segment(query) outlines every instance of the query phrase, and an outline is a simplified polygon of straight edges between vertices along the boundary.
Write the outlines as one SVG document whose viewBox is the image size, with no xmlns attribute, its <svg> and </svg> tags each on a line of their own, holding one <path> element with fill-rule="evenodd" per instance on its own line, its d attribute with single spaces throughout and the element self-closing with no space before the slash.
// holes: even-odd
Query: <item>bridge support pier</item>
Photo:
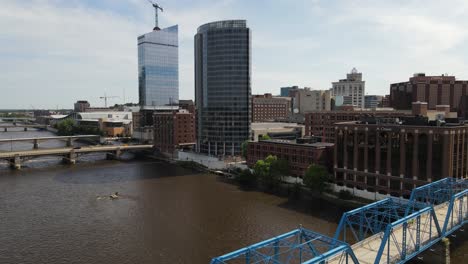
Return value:
<svg viewBox="0 0 468 264">
<path fill-rule="evenodd" d="M 33 149 L 38 149 L 39 148 L 38 141 L 36 138 L 33 142 Z"/>
<path fill-rule="evenodd" d="M 70 138 L 68 138 L 66 144 L 67 147 L 72 147 L 73 146 L 72 141 L 72 139 Z"/>
<path fill-rule="evenodd" d="M 4 132 L 7 132 L 8 131 L 6 127 L 4 128 Z"/>
<path fill-rule="evenodd" d="M 120 157 L 122 153 L 123 152 L 119 149 L 118 148 L 115 152 L 111 153 L 107 153 L 106 155 L 106 159 L 111 160 L 118 160 Z"/>
<path fill-rule="evenodd" d="M 15 157 L 10 159 L 9 161 L 10 165 L 11 168 L 14 169 L 18 170 L 21 169 L 21 159 L 19 155 L 15 155 Z"/>
<path fill-rule="evenodd" d="M 62 159 L 63 163 L 68 164 L 76 164 L 76 161 L 77 155 L 73 150 Z"/>
<path fill-rule="evenodd" d="M 450 264 L 450 240 L 447 238 L 443 238 L 442 241 L 443 245 L 444 243 L 445 249 L 445 264 Z"/>
<path fill-rule="evenodd" d="M 27 127 L 24 127 L 24 131 L 27 131 L 28 130 Z"/>
</svg>

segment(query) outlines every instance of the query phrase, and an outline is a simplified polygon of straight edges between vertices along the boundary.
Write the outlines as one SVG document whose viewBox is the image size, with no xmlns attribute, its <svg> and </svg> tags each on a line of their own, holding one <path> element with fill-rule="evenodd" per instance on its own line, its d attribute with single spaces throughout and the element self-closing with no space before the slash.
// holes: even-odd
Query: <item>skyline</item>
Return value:
<svg viewBox="0 0 468 264">
<path fill-rule="evenodd" d="M 468 3 L 460 0 L 450 0 L 451 5 L 434 1 L 393 1 L 389 3 L 370 1 L 297 1 L 293 4 L 286 1 L 276 1 L 272 4 L 264 0 L 242 5 L 247 1 L 199 1 L 195 4 L 188 1 L 169 2 L 162 0 L 158 2 L 165 10 L 159 16 L 161 28 L 178 24 L 180 29 L 179 52 L 180 64 L 179 85 L 180 99 L 194 99 L 194 55 L 193 38 L 199 26 L 212 21 L 231 19 L 246 19 L 252 31 L 252 94 L 268 93 L 279 94 L 280 87 L 293 85 L 306 86 L 316 89 L 330 89 L 332 82 L 344 78 L 354 66 L 361 72 L 366 83 L 366 94 L 388 94 L 391 83 L 405 81 L 416 72 L 424 72 L 429 75 L 451 74 L 460 79 L 468 79 L 468 65 L 462 61 L 468 56 L 468 49 L 462 46 L 468 35 Z M 8 0 L 0 2 L 0 27 L 3 33 L 0 39 L 0 85 L 2 92 L 9 95 L 1 97 L 0 108 L 71 108 L 76 100 L 89 100 L 93 106 L 101 106 L 105 103 L 98 98 L 104 94 L 122 97 L 115 100 L 110 100 L 108 104 L 123 103 L 124 92 L 128 102 L 138 103 L 138 75 L 136 37 L 151 31 L 154 24 L 154 10 L 145 0 L 99 1 L 52 1 L 36 0 L 25 2 Z M 444 17 L 439 15 L 444 8 Z"/>
</svg>

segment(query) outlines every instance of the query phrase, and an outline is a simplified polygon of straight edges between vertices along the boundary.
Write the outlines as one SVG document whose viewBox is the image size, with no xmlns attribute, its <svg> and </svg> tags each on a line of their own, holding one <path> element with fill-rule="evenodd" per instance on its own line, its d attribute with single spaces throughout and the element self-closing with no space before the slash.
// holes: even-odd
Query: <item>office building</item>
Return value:
<svg viewBox="0 0 468 264">
<path fill-rule="evenodd" d="M 375 110 L 377 111 L 365 110 L 340 110 L 338 111 L 322 111 L 310 112 L 305 115 L 305 136 L 318 138 L 317 139 L 322 142 L 329 142 L 333 143 L 335 139 L 335 123 L 347 121 L 353 121 L 360 120 L 363 118 L 371 118 L 392 119 L 399 118 L 411 115 L 411 111 Z"/>
<path fill-rule="evenodd" d="M 437 121 L 428 121 L 428 117 L 417 116 L 404 118 L 396 122 L 391 120 L 376 120 L 375 122 L 359 121 L 336 123 L 334 162 L 335 181 L 338 185 L 345 186 L 351 189 L 408 198 L 413 188 L 447 177 L 466 178 L 468 174 L 468 126 L 458 122 L 449 124 L 441 120 Z M 415 110 L 425 112 L 421 109 L 416 109 L 426 106 L 418 105 Z"/>
<path fill-rule="evenodd" d="M 195 105 L 193 101 L 194 100 L 179 100 L 179 107 L 180 109 L 184 109 L 191 113 L 195 114 Z"/>
<path fill-rule="evenodd" d="M 381 107 L 382 105 L 383 96 L 377 95 L 365 95 L 365 99 L 364 97 L 365 103 L 365 108 L 371 109 L 374 108 Z"/>
<path fill-rule="evenodd" d="M 249 142 L 247 146 L 247 165 L 252 168 L 259 159 L 264 159 L 270 155 L 274 155 L 279 159 L 287 160 L 291 175 L 298 177 L 303 177 L 308 167 L 312 164 L 319 164 L 326 167 L 331 171 L 332 167 L 333 144 L 329 143 L 300 144 L 293 140 L 283 140 L 274 139 L 270 140 L 264 140 L 256 142 Z"/>
<path fill-rule="evenodd" d="M 291 90 L 296 90 L 300 88 L 297 86 L 291 86 L 289 87 L 281 87 L 280 90 L 280 96 L 283 97 L 287 97 L 291 94 L 290 93 Z"/>
<path fill-rule="evenodd" d="M 138 63 L 139 85 L 139 103 L 142 109 L 167 109 L 178 108 L 179 90 L 178 55 L 178 25 L 160 29 L 157 26 L 153 31 L 138 37 Z"/>
<path fill-rule="evenodd" d="M 267 136 L 272 139 L 283 139 L 294 140 L 302 138 L 304 134 L 304 125 L 299 124 L 295 123 L 269 122 L 252 122 L 251 127 L 251 135 L 250 139 L 253 141 L 257 141 L 264 136 Z"/>
<path fill-rule="evenodd" d="M 88 101 L 82 100 L 77 101 L 74 105 L 74 111 L 77 112 L 85 112 L 89 107 L 90 109 L 90 103 Z"/>
<path fill-rule="evenodd" d="M 280 121 L 286 121 L 291 114 L 291 97 L 274 97 L 270 94 L 265 94 L 263 95 L 256 95 L 252 96 L 252 122 Z"/>
<path fill-rule="evenodd" d="M 294 114 L 300 113 L 298 114 L 304 114 L 311 111 L 331 111 L 331 94 L 330 90 L 312 90 L 308 87 L 301 89 L 297 89 L 290 91 L 290 98 L 291 96 L 293 101 L 292 104 Z"/>
<path fill-rule="evenodd" d="M 351 72 L 352 73 L 347 74 L 347 79 L 342 79 L 337 82 L 332 82 L 332 92 L 333 96 L 351 96 L 352 100 L 351 102 L 353 106 L 360 108 L 364 108 L 365 83 L 362 79 L 362 73 L 359 73 L 354 67 Z"/>
<path fill-rule="evenodd" d="M 195 97 L 197 113 L 197 150 L 202 153 L 206 153 L 210 155 L 239 155 L 241 151 L 241 144 L 249 138 L 251 118 L 251 32 L 245 20 L 228 20 L 209 23 L 200 26 L 195 37 Z"/>
<path fill-rule="evenodd" d="M 403 110 L 410 110 L 413 102 L 419 101 L 428 103 L 428 109 L 432 110 L 436 108 L 436 105 L 450 105 L 451 111 L 457 112 L 461 97 L 468 94 L 468 80 L 456 80 L 455 76 L 442 75 L 440 76 L 427 76 L 423 73 L 416 73 L 406 82 L 395 83 L 390 85 L 390 104 L 392 108 Z"/>
<path fill-rule="evenodd" d="M 156 149 L 162 152 L 170 153 L 177 149 L 191 149 L 195 144 L 195 115 L 184 109 L 182 110 L 167 112 L 159 112 L 154 114 L 154 138 L 153 143 Z"/>
</svg>

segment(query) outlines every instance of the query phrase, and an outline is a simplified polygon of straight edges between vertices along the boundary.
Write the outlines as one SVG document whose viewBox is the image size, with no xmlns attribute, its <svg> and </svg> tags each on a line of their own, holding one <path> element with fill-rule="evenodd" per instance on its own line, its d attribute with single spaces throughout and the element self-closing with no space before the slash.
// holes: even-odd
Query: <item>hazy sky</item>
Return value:
<svg viewBox="0 0 468 264">
<path fill-rule="evenodd" d="M 194 98 L 193 69 L 193 37 L 198 26 L 207 22 L 226 19 L 246 19 L 252 31 L 253 53 L 252 93 L 279 93 L 279 87 L 292 85 L 307 86 L 317 89 L 329 89 L 332 81 L 342 78 L 354 67 L 363 72 L 367 94 L 383 94 L 388 93 L 390 83 L 404 81 L 415 72 L 425 72 L 429 74 L 450 73 L 461 79 L 468 79 L 468 0 L 432 0 L 295 0 L 220 0 L 216 1 L 198 0 L 158 0 L 164 11 L 160 16 L 160 27 L 179 24 L 179 51 L 180 99 Z M 109 100 L 111 104 L 123 102 L 124 92 L 127 102 L 138 102 L 137 51 L 137 36 L 153 30 L 153 9 L 146 0 L 0 0 L 0 108 L 72 108 L 73 102 L 80 99 L 90 100 L 92 105 L 101 106 L 104 102 L 98 98 L 105 93 L 121 97 Z"/>
</svg>

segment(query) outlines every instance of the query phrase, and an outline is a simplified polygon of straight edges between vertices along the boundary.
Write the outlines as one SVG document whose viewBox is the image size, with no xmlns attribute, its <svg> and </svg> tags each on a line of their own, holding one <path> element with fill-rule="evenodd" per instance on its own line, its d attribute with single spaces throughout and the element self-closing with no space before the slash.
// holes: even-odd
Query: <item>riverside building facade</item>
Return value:
<svg viewBox="0 0 468 264">
<path fill-rule="evenodd" d="M 419 116 L 407 119 L 403 122 L 373 123 L 357 121 L 344 122 L 335 124 L 334 174 L 336 184 L 353 189 L 400 197 L 408 197 L 414 188 L 445 177 L 466 178 L 468 174 L 468 127 L 462 123 L 446 124 L 435 122 L 428 122 L 426 118 Z"/>
<path fill-rule="evenodd" d="M 241 151 L 241 144 L 249 138 L 251 117 L 251 32 L 245 20 L 228 20 L 209 23 L 200 26 L 195 37 L 195 94 L 197 113 L 197 151 L 211 155 L 239 155 Z"/>
</svg>

